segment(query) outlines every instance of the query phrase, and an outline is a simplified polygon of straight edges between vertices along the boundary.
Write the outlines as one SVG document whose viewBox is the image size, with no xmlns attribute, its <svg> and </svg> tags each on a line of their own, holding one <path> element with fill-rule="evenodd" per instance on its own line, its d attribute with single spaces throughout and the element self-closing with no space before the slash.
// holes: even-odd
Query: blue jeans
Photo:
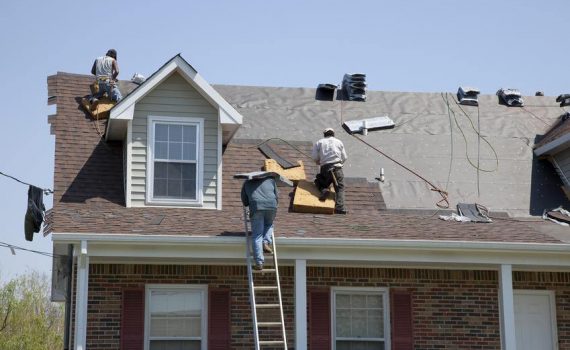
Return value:
<svg viewBox="0 0 570 350">
<path fill-rule="evenodd" d="M 106 92 L 108 97 L 112 100 L 116 102 L 119 102 L 122 98 L 121 92 L 119 91 L 118 87 L 114 86 L 112 86 L 108 80 L 99 80 L 98 84 L 99 88 L 99 92 L 96 94 L 92 96 L 92 101 L 95 97 L 95 99 L 100 99 Z"/>
<path fill-rule="evenodd" d="M 276 210 L 259 210 L 254 212 L 251 216 L 252 242 L 253 253 L 256 264 L 263 264 L 264 262 L 262 243 L 267 243 L 271 245 L 273 236 L 273 222 L 276 215 Z"/>
</svg>

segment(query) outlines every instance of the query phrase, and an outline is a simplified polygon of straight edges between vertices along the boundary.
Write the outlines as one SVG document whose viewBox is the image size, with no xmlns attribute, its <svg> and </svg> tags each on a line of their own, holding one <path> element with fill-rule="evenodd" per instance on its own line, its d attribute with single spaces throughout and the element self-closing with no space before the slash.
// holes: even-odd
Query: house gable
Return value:
<svg viewBox="0 0 570 350">
<path fill-rule="evenodd" d="M 138 207 L 149 205 L 188 205 L 206 208 L 216 208 L 220 205 L 217 194 L 220 186 L 218 170 L 221 160 L 220 128 L 216 109 L 191 86 L 176 70 L 167 77 L 151 91 L 136 103 L 130 128 L 131 138 L 127 145 L 127 168 L 126 190 L 127 194 L 127 206 Z M 154 183 L 150 180 L 155 177 L 153 166 L 153 128 L 157 122 L 162 125 L 195 125 L 198 131 L 196 147 L 196 177 L 197 187 L 196 200 L 190 201 L 178 201 L 160 200 L 153 196 Z"/>
</svg>

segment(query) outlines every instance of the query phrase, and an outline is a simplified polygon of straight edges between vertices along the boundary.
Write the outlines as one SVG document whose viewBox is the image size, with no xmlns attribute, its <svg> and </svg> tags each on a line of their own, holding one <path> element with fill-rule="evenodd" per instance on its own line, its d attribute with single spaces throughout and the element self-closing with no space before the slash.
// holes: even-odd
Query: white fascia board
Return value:
<svg viewBox="0 0 570 350">
<path fill-rule="evenodd" d="M 511 264 L 516 267 L 544 266 L 550 268 L 570 268 L 570 244 L 562 244 L 442 241 L 352 239 L 282 238 L 277 237 L 276 241 L 280 251 L 280 259 L 286 260 L 305 259 L 311 264 L 325 263 L 346 265 L 346 263 L 366 265 L 372 263 L 398 263 L 402 265 L 421 264 L 443 264 L 490 265 Z M 192 258 L 215 259 L 243 259 L 245 246 L 243 237 L 210 237 L 188 236 L 142 235 L 52 233 L 52 239 L 55 244 L 66 243 L 74 243 L 84 240 L 89 241 L 90 255 L 94 257 L 164 258 L 181 259 Z"/>
<path fill-rule="evenodd" d="M 536 156 L 540 156 L 546 154 L 556 153 L 558 152 L 557 148 L 562 148 L 565 144 L 570 142 L 570 133 L 567 134 L 534 150 L 534 152 Z"/>
</svg>

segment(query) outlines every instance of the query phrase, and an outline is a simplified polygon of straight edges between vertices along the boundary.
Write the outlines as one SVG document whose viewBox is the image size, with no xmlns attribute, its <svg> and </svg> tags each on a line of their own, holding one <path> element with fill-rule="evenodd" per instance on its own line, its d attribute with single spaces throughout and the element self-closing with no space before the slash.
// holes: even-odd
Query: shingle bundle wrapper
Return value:
<svg viewBox="0 0 570 350">
<path fill-rule="evenodd" d="M 570 94 L 562 94 L 557 97 L 556 102 L 558 102 L 560 103 L 560 107 L 562 107 L 570 105 Z"/>
<path fill-rule="evenodd" d="M 521 107 L 524 105 L 524 101 L 520 92 L 518 89 L 508 89 L 501 88 L 496 93 L 499 97 L 507 106 L 514 107 Z"/>
<path fill-rule="evenodd" d="M 460 86 L 458 89 L 457 96 L 459 103 L 463 105 L 467 105 L 478 106 L 478 96 L 480 92 L 477 88 L 469 87 L 464 87 Z"/>
</svg>

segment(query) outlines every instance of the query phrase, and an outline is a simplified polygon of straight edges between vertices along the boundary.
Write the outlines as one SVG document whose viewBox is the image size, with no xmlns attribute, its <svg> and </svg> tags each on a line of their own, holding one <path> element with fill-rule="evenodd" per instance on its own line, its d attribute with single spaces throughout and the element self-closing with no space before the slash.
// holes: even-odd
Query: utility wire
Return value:
<svg viewBox="0 0 570 350">
<path fill-rule="evenodd" d="M 22 247 L 3 242 L 0 242 L 0 247 L 2 247 L 9 248 L 12 252 L 13 255 L 15 255 L 15 250 L 18 250 L 25 251 L 52 258 L 61 256 L 63 255 L 45 252 L 29 249 Z"/>
<path fill-rule="evenodd" d="M 0 172 L 0 175 L 10 178 L 16 181 L 25 185 L 32 186 L 42 189 L 45 195 L 53 194 L 53 190 L 45 188 L 42 188 L 28 183 L 20 180 L 10 175 Z"/>
</svg>

